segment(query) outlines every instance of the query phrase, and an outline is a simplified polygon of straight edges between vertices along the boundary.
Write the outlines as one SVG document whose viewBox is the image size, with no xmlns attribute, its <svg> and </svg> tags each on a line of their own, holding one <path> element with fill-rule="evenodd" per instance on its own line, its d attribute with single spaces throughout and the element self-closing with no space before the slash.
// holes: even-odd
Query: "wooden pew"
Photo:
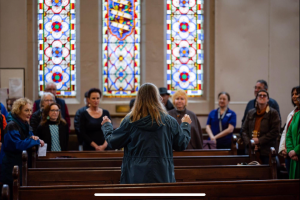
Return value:
<svg viewBox="0 0 300 200">
<path fill-rule="evenodd" d="M 114 194 L 119 193 L 205 193 L 206 197 L 189 197 L 183 194 L 183 195 L 175 197 L 171 197 L 173 199 L 205 199 L 214 200 L 218 199 L 229 200 L 235 200 L 239 199 L 248 200 L 252 199 L 259 200 L 280 200 L 284 199 L 295 200 L 299 200 L 299 180 L 260 180 L 224 181 L 216 181 L 177 183 L 162 183 L 144 184 L 98 185 L 56 186 L 20 186 L 19 177 L 15 176 L 13 184 L 13 200 L 31 200 L 36 199 L 51 200 L 55 199 L 66 200 L 76 200 L 87 199 L 91 200 L 102 199 L 107 199 L 107 197 L 97 197 L 93 195 L 96 193 L 110 193 Z M 2 189 L 2 200 L 9 200 L 9 189 L 7 185 L 4 185 Z M 109 197 L 109 199 L 141 199 L 141 197 L 129 197 Z M 170 197 L 149 197 L 142 197 L 144 199 L 162 199 L 166 198 L 170 199 Z"/>
<path fill-rule="evenodd" d="M 122 157 L 104 157 L 96 158 L 92 157 L 84 158 L 50 158 L 40 157 L 37 159 L 31 159 L 35 162 L 31 164 L 33 168 L 54 168 L 77 167 L 120 167 L 122 163 Z M 175 166 L 188 166 L 211 165 L 235 165 L 238 163 L 244 163 L 244 162 L 248 163 L 253 161 L 254 156 L 246 155 L 231 155 L 211 156 L 189 156 L 186 154 L 188 156 L 174 156 L 174 162 Z M 234 136 L 232 140 L 232 144 L 236 143 L 236 137 Z M 190 153 L 193 155 L 194 151 L 187 151 L 184 153 Z M 233 145 L 233 149 L 237 147 Z M 254 145 L 252 150 L 254 150 Z"/>
<path fill-rule="evenodd" d="M 32 166 L 33 168 L 37 167 L 36 162 L 42 160 L 53 158 L 118 158 L 123 157 L 123 151 L 105 151 L 101 152 L 91 151 L 76 151 L 54 152 L 47 152 L 47 156 L 45 157 L 38 157 L 36 151 L 36 147 L 33 147 L 33 148 L 32 152 L 36 152 L 34 153 L 32 155 Z M 232 142 L 231 149 L 225 149 L 219 150 L 221 149 L 207 150 L 200 149 L 196 150 L 187 150 L 179 152 L 175 151 L 174 150 L 173 155 L 174 157 L 183 156 L 211 156 L 232 155 L 237 155 L 237 151 L 236 144 L 237 140 L 236 136 L 232 136 Z"/>
<path fill-rule="evenodd" d="M 47 159 L 38 159 L 36 163 L 36 168 L 59 168 L 82 167 L 120 167 L 122 163 L 123 158 L 114 157 L 116 158 L 61 158 L 57 159 L 53 158 Z M 175 167 L 176 166 L 186 166 L 219 165 L 235 165 L 238 163 L 248 163 L 252 161 L 250 155 L 226 155 L 222 156 L 179 156 L 173 157 Z"/>
<path fill-rule="evenodd" d="M 104 167 L 96 168 L 34 168 L 28 169 L 26 163 L 22 169 L 22 181 L 24 186 L 58 185 L 83 185 L 106 184 L 118 184 L 120 179 L 121 173 L 120 167 L 112 167 L 106 168 Z M 203 181 L 222 180 L 252 180 L 275 179 L 277 178 L 276 167 L 276 162 L 275 158 L 276 154 L 274 148 L 271 148 L 270 159 L 269 165 L 245 165 L 241 166 L 235 165 L 228 165 L 188 166 L 175 166 L 175 177 L 177 182 Z"/>
</svg>

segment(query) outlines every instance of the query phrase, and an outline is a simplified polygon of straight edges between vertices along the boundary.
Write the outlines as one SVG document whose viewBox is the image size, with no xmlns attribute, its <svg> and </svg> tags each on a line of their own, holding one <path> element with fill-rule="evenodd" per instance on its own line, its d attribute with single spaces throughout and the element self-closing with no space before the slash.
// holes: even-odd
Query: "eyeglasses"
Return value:
<svg viewBox="0 0 300 200">
<path fill-rule="evenodd" d="M 53 102 L 53 100 L 43 100 L 46 102 Z"/>
<path fill-rule="evenodd" d="M 49 111 L 54 112 L 60 112 L 59 108 L 58 110 L 53 110 L 55 109 Z"/>
<path fill-rule="evenodd" d="M 262 95 L 258 95 L 258 97 L 262 98 L 266 98 L 267 96 L 268 95 L 260 94 Z"/>
</svg>

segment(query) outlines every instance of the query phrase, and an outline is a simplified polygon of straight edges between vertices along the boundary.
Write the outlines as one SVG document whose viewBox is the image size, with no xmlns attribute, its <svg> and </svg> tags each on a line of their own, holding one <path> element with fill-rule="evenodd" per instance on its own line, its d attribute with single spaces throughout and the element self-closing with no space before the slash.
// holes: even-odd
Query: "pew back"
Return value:
<svg viewBox="0 0 300 200">
<path fill-rule="evenodd" d="M 71 199 L 76 200 L 87 199 L 91 200 L 102 199 L 93 195 L 96 193 L 110 193 L 114 194 L 121 193 L 203 193 L 207 194 L 204 198 L 183 196 L 173 197 L 171 199 L 214 199 L 212 200 L 220 199 L 227 200 L 232 199 L 236 200 L 239 199 L 248 200 L 252 199 L 259 200 L 280 200 L 284 199 L 295 200 L 299 200 L 299 180 L 264 180 L 262 181 L 221 181 L 178 183 L 152 184 L 131 184 L 115 185 L 73 186 L 44 186 L 40 187 L 36 186 L 33 187 L 19 186 L 14 191 L 14 199 L 25 200 L 39 199 L 48 200 L 58 199 L 63 200 Z M 141 199 L 141 197 L 131 197 L 109 197 L 109 199 Z M 142 197 L 144 199 L 170 199 L 170 197 Z M 1 195 L 10 194 L 7 191 L 7 184 L 1 189 L 6 191 Z M 6 200 L 4 195 L 2 199 Z"/>
</svg>

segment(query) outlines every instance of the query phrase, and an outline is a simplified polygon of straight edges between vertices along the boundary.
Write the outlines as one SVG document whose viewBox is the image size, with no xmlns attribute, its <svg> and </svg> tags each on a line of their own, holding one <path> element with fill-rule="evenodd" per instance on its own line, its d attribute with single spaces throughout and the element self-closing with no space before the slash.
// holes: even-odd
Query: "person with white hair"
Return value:
<svg viewBox="0 0 300 200">
<path fill-rule="evenodd" d="M 48 92 L 45 92 L 41 97 L 40 105 L 40 109 L 33 113 L 30 120 L 30 126 L 32 127 L 34 135 L 35 134 L 36 134 L 37 127 L 38 127 L 40 123 L 42 118 L 42 114 L 45 107 L 46 107 L 52 103 L 55 103 L 55 97 L 52 93 Z"/>
<path fill-rule="evenodd" d="M 45 85 L 45 92 L 49 92 L 51 93 L 55 96 L 55 100 L 60 106 L 61 112 L 63 119 L 65 119 L 68 125 L 68 126 L 70 130 L 70 117 L 67 106 L 64 100 L 60 98 L 56 97 L 57 87 L 56 89 L 56 84 L 52 82 L 47 82 Z M 33 107 L 33 113 L 40 109 L 40 103 L 41 99 L 39 99 L 35 101 Z"/>
</svg>

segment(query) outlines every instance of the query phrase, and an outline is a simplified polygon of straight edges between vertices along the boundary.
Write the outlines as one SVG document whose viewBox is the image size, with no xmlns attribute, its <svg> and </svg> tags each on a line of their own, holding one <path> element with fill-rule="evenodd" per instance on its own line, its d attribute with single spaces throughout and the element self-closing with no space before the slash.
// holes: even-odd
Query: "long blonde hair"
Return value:
<svg viewBox="0 0 300 200">
<path fill-rule="evenodd" d="M 164 106 L 161 101 L 161 97 L 160 96 L 157 88 L 154 84 L 150 83 L 145 83 L 139 88 L 135 102 L 133 107 L 131 111 L 127 116 L 130 116 L 131 121 L 133 122 L 137 121 L 142 118 L 148 116 L 146 115 L 150 115 L 152 119 L 152 125 L 154 120 L 155 120 L 158 125 L 164 124 L 163 123 L 161 119 L 161 114 L 166 114 L 167 116 L 167 111 L 166 111 Z"/>
</svg>

